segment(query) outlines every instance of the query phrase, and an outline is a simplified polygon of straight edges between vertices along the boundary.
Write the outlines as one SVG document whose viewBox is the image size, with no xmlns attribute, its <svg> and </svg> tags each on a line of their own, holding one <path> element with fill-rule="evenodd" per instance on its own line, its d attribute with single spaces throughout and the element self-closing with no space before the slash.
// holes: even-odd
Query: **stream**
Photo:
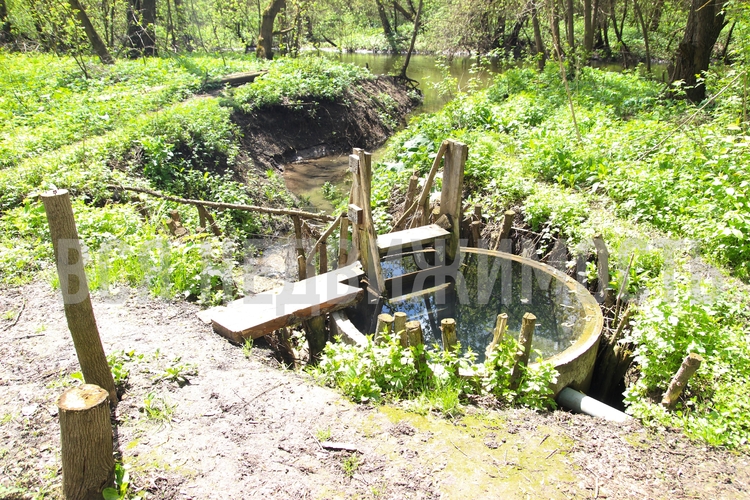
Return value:
<svg viewBox="0 0 750 500">
<path fill-rule="evenodd" d="M 326 182 L 345 193 L 350 189 L 350 182 L 347 177 L 348 153 L 297 162 L 285 165 L 283 175 L 287 189 L 305 201 L 306 209 L 321 210 L 331 214 L 333 207 L 324 196 L 323 187 Z M 415 55 L 411 58 L 407 74 L 411 78 L 417 80 L 424 97 L 423 103 L 412 112 L 410 117 L 423 113 L 439 111 L 452 97 L 440 93 L 434 86 L 444 80 L 444 71 L 441 67 L 436 56 L 422 55 Z M 465 89 L 470 85 L 485 86 L 490 82 L 493 74 L 498 72 L 497 66 L 488 62 L 488 67 L 477 71 L 472 68 L 476 62 L 476 57 L 455 57 L 449 62 L 445 61 L 445 67 L 458 82 L 459 89 Z M 403 63 L 404 56 L 364 53 L 349 53 L 338 55 L 338 60 L 369 68 L 376 75 L 397 73 Z M 378 161 L 383 152 L 384 146 L 373 151 L 373 162 Z"/>
</svg>

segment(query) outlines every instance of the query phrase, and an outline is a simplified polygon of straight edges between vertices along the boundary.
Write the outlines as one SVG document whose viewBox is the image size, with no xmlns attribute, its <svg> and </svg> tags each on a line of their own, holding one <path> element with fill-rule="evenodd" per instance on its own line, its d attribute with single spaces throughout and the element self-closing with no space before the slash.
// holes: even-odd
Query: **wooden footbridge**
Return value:
<svg viewBox="0 0 750 500">
<path fill-rule="evenodd" d="M 440 148 L 422 188 L 420 195 L 416 198 L 416 176 L 412 178 L 401 216 L 396 226 L 404 229 L 377 236 L 373 222 L 371 207 L 371 154 L 357 148 L 349 158 L 349 169 L 353 178 L 348 211 L 339 215 L 321 235 L 306 255 L 302 242 L 301 220 L 293 215 L 297 243 L 296 247 L 300 280 L 259 294 L 234 301 L 226 306 L 206 310 L 201 315 L 204 320 L 210 320 L 215 331 L 234 342 L 240 343 L 246 338 L 258 338 L 285 327 L 328 314 L 356 304 L 366 298 L 369 303 L 377 302 L 386 289 L 381 266 L 381 257 L 431 247 L 439 240 L 445 240 L 447 260 L 453 260 L 458 249 L 459 225 L 453 223 L 460 220 L 464 164 L 467 156 L 467 146 L 454 141 L 444 141 Z M 336 269 L 328 271 L 326 241 L 337 229 L 339 233 L 339 249 Z M 430 207 L 430 192 L 443 157 L 445 162 L 439 208 Z M 319 274 L 315 275 L 314 259 L 317 255 Z"/>
</svg>

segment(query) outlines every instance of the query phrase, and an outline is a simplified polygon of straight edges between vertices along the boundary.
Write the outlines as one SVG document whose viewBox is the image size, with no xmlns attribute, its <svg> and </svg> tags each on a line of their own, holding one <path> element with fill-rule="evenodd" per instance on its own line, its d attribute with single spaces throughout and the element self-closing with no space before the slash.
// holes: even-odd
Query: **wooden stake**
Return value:
<svg viewBox="0 0 750 500">
<path fill-rule="evenodd" d="M 322 240 L 319 246 L 319 274 L 324 274 L 328 272 L 328 264 L 327 247 L 326 240 Z"/>
<path fill-rule="evenodd" d="M 473 221 L 470 226 L 471 230 L 472 242 L 472 247 L 479 247 L 479 245 L 481 234 L 481 227 L 482 223 L 479 221 Z"/>
<path fill-rule="evenodd" d="M 307 268 L 306 261 L 303 255 L 298 255 L 297 259 L 298 265 L 298 280 L 301 281 L 307 278 Z"/>
<path fill-rule="evenodd" d="M 326 330 L 325 326 L 326 322 L 326 315 L 325 314 L 311 318 L 304 322 L 306 338 L 308 343 L 309 355 L 309 364 L 317 364 L 320 358 L 320 355 L 326 343 Z"/>
<path fill-rule="evenodd" d="M 410 321 L 405 324 L 406 329 L 407 345 L 410 347 L 412 347 L 423 344 L 423 336 L 421 324 L 419 321 Z"/>
<path fill-rule="evenodd" d="M 208 223 L 208 227 L 212 232 L 215 236 L 220 237 L 222 236 L 221 230 L 216 224 L 215 220 L 208 210 L 202 205 L 197 205 L 199 215 L 200 225 L 202 228 L 206 228 L 206 223 Z"/>
<path fill-rule="evenodd" d="M 385 289 L 385 283 L 383 278 L 379 251 L 377 246 L 375 229 L 372 217 L 371 200 L 371 154 L 355 147 L 354 153 L 359 159 L 359 166 L 358 173 L 360 194 L 362 201 L 362 224 L 358 225 L 360 260 L 367 275 L 371 286 L 376 291 L 378 297 Z"/>
<path fill-rule="evenodd" d="M 103 349 L 94 314 L 85 273 L 81 248 L 68 191 L 63 189 L 47 192 L 41 195 L 49 223 L 51 237 L 56 258 L 57 268 L 67 322 L 74 344 L 85 382 L 103 387 L 109 394 L 110 401 L 114 406 L 118 402 L 113 378 Z"/>
<path fill-rule="evenodd" d="M 455 320 L 451 318 L 446 318 L 441 320 L 441 326 L 443 349 L 446 351 L 455 351 L 457 343 L 456 324 Z"/>
<path fill-rule="evenodd" d="M 695 353 L 690 353 L 683 361 L 681 367 L 672 379 L 667 390 L 664 394 L 661 403 L 665 408 L 672 409 L 692 376 L 698 369 L 703 360 L 701 356 Z"/>
<path fill-rule="evenodd" d="M 499 239 L 501 241 L 510 238 L 510 233 L 512 228 L 512 224 L 516 214 L 513 210 L 509 210 L 504 213 L 504 217 L 503 224 Z"/>
<path fill-rule="evenodd" d="M 516 356 L 510 383 L 512 389 L 516 389 L 520 386 L 522 366 L 527 366 L 530 354 L 536 320 L 536 316 L 531 313 L 527 313 L 523 315 L 521 331 L 519 335 L 519 350 Z"/>
<path fill-rule="evenodd" d="M 505 312 L 497 316 L 495 328 L 493 332 L 493 339 L 486 349 L 485 354 L 488 357 L 497 347 L 502 341 L 503 336 L 507 328 L 508 316 Z"/>
<path fill-rule="evenodd" d="M 382 313 L 378 315 L 377 319 L 377 323 L 375 335 L 374 340 L 376 344 L 382 342 L 382 336 L 385 334 L 389 334 L 393 333 L 394 317 L 389 314 Z"/>
<path fill-rule="evenodd" d="M 339 250 L 338 265 L 340 267 L 344 267 L 348 262 L 348 246 L 349 242 L 348 231 L 348 227 L 349 219 L 346 217 L 342 217 L 340 220 Z"/>
<path fill-rule="evenodd" d="M 409 184 L 407 190 L 402 215 L 394 226 L 392 231 L 399 231 L 404 229 L 406 219 L 416 207 L 415 202 L 416 190 L 418 186 L 419 178 L 416 171 L 410 178 Z"/>
<path fill-rule="evenodd" d="M 92 384 L 85 384 L 65 390 L 58 401 L 61 442 L 61 451 L 63 482 L 63 495 L 66 500 L 80 500 L 97 498 L 101 499 L 103 489 L 114 485 L 113 435 L 110 420 L 110 413 L 108 391 Z"/>
<path fill-rule="evenodd" d="M 394 315 L 394 325 L 393 323 L 394 332 L 400 336 L 400 342 L 402 347 L 408 347 L 408 342 L 406 334 L 406 329 L 407 317 L 406 313 L 402 312 L 395 312 Z"/>
<path fill-rule="evenodd" d="M 302 222 L 300 218 L 296 215 L 292 217 L 295 234 L 295 248 L 297 255 L 305 259 L 305 254 L 303 240 L 302 226 Z"/>
</svg>

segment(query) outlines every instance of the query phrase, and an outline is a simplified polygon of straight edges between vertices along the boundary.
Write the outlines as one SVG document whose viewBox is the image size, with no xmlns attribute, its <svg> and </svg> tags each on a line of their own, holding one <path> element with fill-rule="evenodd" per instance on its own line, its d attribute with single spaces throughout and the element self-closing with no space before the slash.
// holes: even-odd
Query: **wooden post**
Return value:
<svg viewBox="0 0 750 500">
<path fill-rule="evenodd" d="M 665 407 L 669 409 L 673 408 L 686 385 L 688 381 L 698 369 L 703 360 L 701 356 L 695 353 L 690 353 L 683 361 L 681 366 L 678 371 L 672 379 L 667 390 L 664 394 L 661 403 Z"/>
<path fill-rule="evenodd" d="M 377 319 L 377 323 L 374 340 L 376 344 L 382 342 L 382 336 L 385 334 L 393 334 L 394 318 L 389 314 L 383 313 L 378 315 Z"/>
<path fill-rule="evenodd" d="M 303 280 L 307 278 L 307 269 L 306 260 L 304 255 L 298 255 L 297 259 L 298 265 L 298 277 L 299 281 Z"/>
<path fill-rule="evenodd" d="M 304 322 L 306 339 L 307 339 L 309 352 L 309 363 L 314 365 L 319 361 L 321 353 L 326 343 L 326 315 L 324 314 L 312 318 Z"/>
<path fill-rule="evenodd" d="M 103 489 L 114 485 L 113 437 L 111 424 L 108 391 L 90 383 L 66 389 L 57 402 L 61 436 L 61 451 L 63 482 L 63 496 L 67 500 L 101 499 Z"/>
<path fill-rule="evenodd" d="M 519 335 L 519 350 L 516 356 L 510 383 L 512 389 L 516 389 L 520 386 L 522 366 L 527 366 L 530 354 L 536 320 L 536 316 L 531 313 L 527 313 L 523 315 L 521 331 Z"/>
<path fill-rule="evenodd" d="M 447 263 L 452 263 L 458 255 L 459 249 L 461 212 L 461 203 L 463 187 L 464 168 L 468 153 L 468 147 L 464 144 L 450 139 L 445 156 L 445 166 L 443 176 L 443 185 L 440 204 L 442 213 L 449 216 L 453 224 L 450 237 L 447 241 L 446 250 Z"/>
<path fill-rule="evenodd" d="M 502 228 L 499 239 L 501 241 L 510 238 L 510 233 L 512 228 L 512 224 L 516 214 L 513 210 L 509 210 L 504 212 L 504 218 Z"/>
<path fill-rule="evenodd" d="M 358 177 L 362 212 L 362 224 L 358 226 L 359 242 L 359 256 L 371 286 L 378 294 L 382 294 L 385 289 L 385 284 L 380 263 L 380 255 L 377 246 L 375 229 L 372 217 L 371 200 L 371 154 L 355 147 L 354 153 L 359 159 Z"/>
<path fill-rule="evenodd" d="M 410 209 L 415 202 L 415 197 L 419 179 L 418 174 L 416 170 L 410 178 L 406 194 L 401 218 L 397 222 L 393 227 L 393 231 L 399 231 L 404 229 L 406 220 L 411 210 Z"/>
<path fill-rule="evenodd" d="M 502 341 L 502 339 L 507 327 L 508 316 L 505 312 L 497 316 L 495 328 L 493 332 L 493 339 L 486 349 L 485 354 L 488 357 L 496 348 Z"/>
<path fill-rule="evenodd" d="M 407 340 L 407 344 L 410 348 L 418 345 L 423 344 L 423 336 L 421 324 L 419 321 L 410 321 L 406 323 L 405 328 Z"/>
<path fill-rule="evenodd" d="M 292 216 L 295 234 L 295 249 L 298 256 L 305 258 L 305 254 L 303 242 L 302 223 L 301 219 L 297 216 Z"/>
<path fill-rule="evenodd" d="M 394 316 L 394 320 L 393 329 L 394 333 L 398 334 L 400 338 L 400 342 L 402 347 L 408 347 L 408 342 L 406 334 L 406 329 L 407 317 L 406 313 L 402 312 L 395 312 L 393 316 Z"/>
<path fill-rule="evenodd" d="M 327 247 L 326 240 L 322 240 L 319 246 L 319 274 L 324 274 L 328 272 L 328 264 Z"/>
<path fill-rule="evenodd" d="M 470 246 L 479 248 L 479 246 L 481 235 L 481 226 L 483 224 L 479 221 L 473 221 L 470 226 L 471 232 L 472 243 Z"/>
<path fill-rule="evenodd" d="M 604 303 L 606 307 L 611 307 L 614 303 L 614 295 L 613 291 L 609 286 L 609 269 L 608 260 L 609 252 L 601 235 L 596 235 L 593 239 L 597 256 L 597 273 L 598 285 L 597 298 Z"/>
<path fill-rule="evenodd" d="M 448 351 L 455 351 L 457 342 L 456 327 L 456 323 L 454 319 L 450 318 L 446 318 L 441 320 L 441 328 L 442 336 L 443 350 Z"/>
<path fill-rule="evenodd" d="M 340 223 L 339 248 L 338 267 L 344 267 L 348 262 L 348 246 L 349 242 L 348 233 L 348 227 L 349 221 L 348 217 L 342 217 Z"/>
<path fill-rule="evenodd" d="M 49 224 L 66 317 L 83 375 L 86 383 L 100 386 L 108 392 L 110 401 L 114 405 L 118 403 L 113 377 L 108 365 L 99 334 L 94 314 L 85 273 L 81 248 L 68 191 L 63 189 L 43 193 L 42 198 Z"/>
</svg>

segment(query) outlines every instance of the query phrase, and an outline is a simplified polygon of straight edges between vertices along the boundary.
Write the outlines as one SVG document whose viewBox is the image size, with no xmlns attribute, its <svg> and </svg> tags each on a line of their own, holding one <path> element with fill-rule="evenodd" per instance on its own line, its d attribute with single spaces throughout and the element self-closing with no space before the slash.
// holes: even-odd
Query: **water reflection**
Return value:
<svg viewBox="0 0 750 500">
<path fill-rule="evenodd" d="M 457 323 L 457 336 L 464 350 L 468 347 L 479 354 L 479 360 L 483 360 L 485 348 L 491 340 L 497 314 L 508 313 L 508 334 L 517 337 L 520 330 L 523 315 L 529 311 L 537 317 L 536 327 L 532 348 L 540 351 L 545 358 L 567 349 L 583 332 L 586 322 L 585 308 L 575 293 L 560 279 L 542 269 L 507 258 L 464 251 L 460 263 L 454 266 L 455 271 L 421 270 L 422 276 L 414 279 L 414 271 L 425 266 L 409 257 L 382 263 L 385 278 L 403 276 L 401 280 L 391 281 L 390 294 L 382 309 L 384 313 L 405 312 L 410 320 L 420 320 L 426 344 L 441 344 L 440 321 L 445 318 L 454 318 Z"/>
</svg>

